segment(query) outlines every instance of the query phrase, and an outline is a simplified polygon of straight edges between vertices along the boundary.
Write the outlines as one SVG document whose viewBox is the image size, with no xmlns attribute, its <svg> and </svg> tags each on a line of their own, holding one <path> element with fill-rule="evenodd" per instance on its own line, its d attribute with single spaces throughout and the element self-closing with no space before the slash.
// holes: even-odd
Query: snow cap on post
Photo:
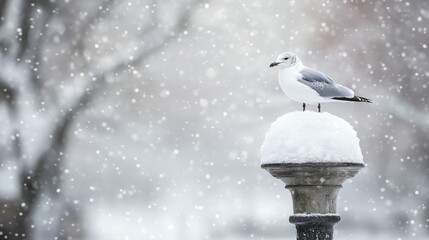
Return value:
<svg viewBox="0 0 429 240">
<path fill-rule="evenodd" d="M 270 128 L 265 137 L 264 143 L 261 148 L 261 164 L 284 163 L 357 163 L 363 164 L 363 158 L 359 144 L 359 139 L 356 132 L 348 122 L 341 118 L 326 112 L 321 113 L 309 111 L 296 111 L 285 114 L 272 123 Z"/>
</svg>

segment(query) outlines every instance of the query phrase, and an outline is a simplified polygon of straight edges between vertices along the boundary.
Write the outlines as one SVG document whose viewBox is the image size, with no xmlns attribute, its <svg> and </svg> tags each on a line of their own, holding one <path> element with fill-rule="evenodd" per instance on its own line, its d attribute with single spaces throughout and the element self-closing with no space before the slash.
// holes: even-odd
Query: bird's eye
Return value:
<svg viewBox="0 0 429 240">
<path fill-rule="evenodd" d="M 288 60 L 289 58 L 290 57 L 286 57 L 285 59 L 284 57 L 284 60 Z"/>
</svg>

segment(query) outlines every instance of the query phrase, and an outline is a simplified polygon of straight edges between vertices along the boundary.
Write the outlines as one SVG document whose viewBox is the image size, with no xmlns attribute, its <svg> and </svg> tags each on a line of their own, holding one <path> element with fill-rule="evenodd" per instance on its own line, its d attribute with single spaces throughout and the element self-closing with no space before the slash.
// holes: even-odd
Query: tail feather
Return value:
<svg viewBox="0 0 429 240">
<path fill-rule="evenodd" d="M 358 96 L 355 96 L 351 98 L 343 97 L 333 97 L 332 99 L 344 101 L 361 102 L 372 103 L 372 101 L 370 99 Z"/>
</svg>

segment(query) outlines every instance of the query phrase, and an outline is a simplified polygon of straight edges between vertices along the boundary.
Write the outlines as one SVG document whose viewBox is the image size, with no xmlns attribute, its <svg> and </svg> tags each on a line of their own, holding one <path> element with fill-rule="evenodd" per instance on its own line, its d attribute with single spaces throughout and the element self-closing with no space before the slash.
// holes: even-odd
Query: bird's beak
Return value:
<svg viewBox="0 0 429 240">
<path fill-rule="evenodd" d="M 271 63 L 269 67 L 274 67 L 280 64 L 281 63 L 276 62 L 272 62 L 274 63 Z"/>
</svg>

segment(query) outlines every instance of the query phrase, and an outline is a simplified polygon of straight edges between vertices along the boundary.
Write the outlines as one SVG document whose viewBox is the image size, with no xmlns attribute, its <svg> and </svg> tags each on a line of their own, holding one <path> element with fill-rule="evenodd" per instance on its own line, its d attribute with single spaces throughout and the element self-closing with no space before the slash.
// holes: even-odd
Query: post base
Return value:
<svg viewBox="0 0 429 240">
<path fill-rule="evenodd" d="M 333 240 L 333 225 L 340 221 L 340 216 L 332 214 L 326 215 L 306 215 L 293 215 L 289 217 L 289 222 L 296 225 L 297 233 L 297 240 Z"/>
</svg>

